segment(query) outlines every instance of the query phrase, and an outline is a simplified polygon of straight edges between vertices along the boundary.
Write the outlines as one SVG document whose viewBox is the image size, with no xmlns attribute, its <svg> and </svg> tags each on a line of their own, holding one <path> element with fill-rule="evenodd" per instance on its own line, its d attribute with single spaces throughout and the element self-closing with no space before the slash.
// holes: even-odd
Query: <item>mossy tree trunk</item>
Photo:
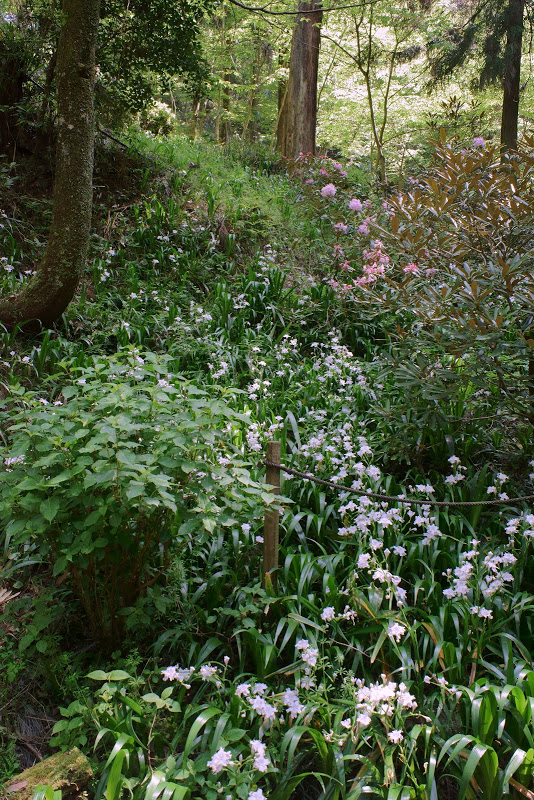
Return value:
<svg viewBox="0 0 534 800">
<path fill-rule="evenodd" d="M 56 75 L 57 109 L 57 143 L 52 218 L 47 247 L 42 261 L 34 275 L 18 294 L 0 300 L 0 322 L 9 328 L 21 323 L 34 327 L 50 325 L 60 317 L 74 296 L 85 264 L 91 223 L 94 135 L 94 102 L 95 56 L 100 0 L 62 0 L 63 21 L 58 44 Z"/>
<path fill-rule="evenodd" d="M 506 13 L 507 17 L 506 22 L 507 34 L 506 47 L 504 56 L 503 93 L 503 100 L 501 124 L 501 143 L 503 150 L 517 150 L 521 62 L 524 21 L 525 0 L 509 0 Z"/>
<path fill-rule="evenodd" d="M 315 154 L 316 146 L 317 98 L 317 81 L 322 15 L 321 3 L 313 2 L 299 2 L 298 9 L 300 13 L 293 32 L 290 59 L 288 84 L 279 114 L 277 137 L 277 146 L 281 153 L 289 158 L 296 158 L 300 152 Z"/>
</svg>

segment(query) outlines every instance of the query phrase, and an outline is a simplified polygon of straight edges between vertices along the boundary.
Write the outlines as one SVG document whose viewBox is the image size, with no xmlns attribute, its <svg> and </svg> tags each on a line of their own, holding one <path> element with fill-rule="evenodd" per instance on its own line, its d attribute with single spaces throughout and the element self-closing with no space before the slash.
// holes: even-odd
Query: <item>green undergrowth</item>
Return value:
<svg viewBox="0 0 534 800">
<path fill-rule="evenodd" d="M 473 326 L 458 313 L 436 327 L 421 322 L 408 299 L 425 292 L 425 247 L 408 262 L 409 242 L 421 240 L 410 201 L 394 201 L 404 239 L 396 246 L 391 210 L 361 173 L 329 159 L 299 159 L 287 169 L 270 154 L 233 144 L 228 149 L 182 139 L 145 139 L 131 132 L 132 159 L 116 154 L 117 195 L 97 200 L 91 254 L 81 291 L 55 329 L 33 337 L 4 332 L 1 337 L 0 624 L 2 632 L 0 700 L 3 780 L 16 773 L 22 695 L 24 714 L 52 718 L 39 743 L 41 750 L 78 746 L 91 758 L 96 774 L 90 797 L 175 798 L 283 798 L 418 800 L 513 797 L 531 791 L 533 755 L 532 505 L 517 499 L 532 492 L 532 429 L 529 411 L 528 242 L 530 219 L 521 202 L 509 232 L 519 251 L 514 313 L 501 315 L 499 283 L 509 272 L 493 270 L 495 251 L 484 261 L 491 314 L 481 307 Z M 283 475 L 280 502 L 280 555 L 276 581 L 261 581 L 265 509 L 275 498 L 265 490 L 262 460 L 269 440 L 280 440 L 283 464 L 339 487 Z M 16 290 L 35 244 L 13 212 L 3 217 L 3 292 Z M 441 272 L 451 309 L 471 308 L 474 293 L 462 270 Z M 356 293 L 363 276 L 385 276 L 389 289 L 404 292 L 383 302 Z M 460 176 L 467 162 L 490 157 L 454 141 L 448 156 Z M 500 213 L 507 197 L 488 190 L 490 215 Z M 478 354 L 457 352 L 460 333 L 472 348 L 476 325 Z M 420 173 L 416 201 L 431 196 Z M 434 499 L 481 505 L 434 507 Z M 136 178 L 119 174 L 129 162 Z"/>
</svg>

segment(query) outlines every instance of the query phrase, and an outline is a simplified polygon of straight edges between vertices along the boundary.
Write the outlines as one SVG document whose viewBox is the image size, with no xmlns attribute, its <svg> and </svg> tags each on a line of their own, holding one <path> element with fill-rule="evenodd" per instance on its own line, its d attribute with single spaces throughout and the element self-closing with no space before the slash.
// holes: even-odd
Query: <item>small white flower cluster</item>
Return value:
<svg viewBox="0 0 534 800">
<path fill-rule="evenodd" d="M 194 667 L 181 668 L 176 665 L 167 667 L 162 673 L 163 680 L 168 681 L 174 681 L 182 684 L 187 688 L 191 687 L 189 682 L 193 676 L 197 671 Z M 222 685 L 218 675 L 217 667 L 210 665 L 203 665 L 198 669 L 198 675 L 202 681 L 208 681 L 212 680 L 218 688 Z"/>
<path fill-rule="evenodd" d="M 402 558 L 406 553 L 405 547 L 400 546 L 396 546 L 391 550 L 383 548 L 383 541 L 371 538 L 370 545 L 374 552 L 372 553 L 361 553 L 358 558 L 357 565 L 359 571 L 365 570 L 369 578 L 385 588 L 385 597 L 387 600 L 394 599 L 399 608 L 403 607 L 406 602 L 407 593 L 405 589 L 400 586 L 402 580 L 400 576 L 393 573 L 387 568 L 387 560 L 392 552 L 396 555 Z M 375 553 L 381 549 L 386 561 L 386 567 L 380 564 Z M 352 584 L 357 585 L 360 578 L 359 572 L 355 571 L 352 578 Z"/>
<path fill-rule="evenodd" d="M 462 692 L 455 685 L 451 685 L 444 676 L 431 676 L 427 674 L 423 679 L 424 684 L 430 685 L 433 682 L 437 684 L 440 688 L 453 695 L 457 698 L 461 696 Z"/>
<path fill-rule="evenodd" d="M 206 764 L 212 770 L 213 774 L 217 774 L 229 766 L 233 766 L 235 762 L 232 761 L 232 753 L 221 747 Z"/>
<path fill-rule="evenodd" d="M 509 499 L 509 495 L 504 492 L 500 491 L 502 489 L 502 485 L 508 480 L 508 476 L 501 472 L 495 476 L 495 483 L 487 488 L 487 494 L 496 496 L 500 501 L 504 501 Z"/>
<path fill-rule="evenodd" d="M 351 609 L 347 604 L 342 613 L 336 614 L 334 607 L 325 607 L 321 615 L 321 619 L 326 622 L 344 620 L 352 622 L 356 619 L 357 614 L 355 610 Z"/>
<path fill-rule="evenodd" d="M 262 718 L 262 725 L 269 724 L 275 722 L 279 713 L 288 713 L 291 719 L 295 719 L 301 712 L 305 710 L 305 706 L 300 702 L 297 690 L 290 689 L 286 689 L 281 696 L 273 694 L 267 697 L 265 696 L 268 689 L 267 685 L 263 683 L 251 683 L 247 682 L 237 685 L 235 692 L 236 696 L 244 699 L 248 702 L 250 709 Z"/>
<path fill-rule="evenodd" d="M 449 569 L 443 574 L 451 581 L 451 585 L 443 591 L 444 596 L 451 601 L 456 598 L 467 599 L 470 590 L 469 581 L 472 575 L 475 566 L 473 562 L 478 553 L 476 549 L 477 543 L 474 550 L 469 551 L 460 555 L 460 565 L 453 570 Z"/>
<path fill-rule="evenodd" d="M 307 639 L 301 639 L 296 642 L 296 649 L 299 651 L 301 660 L 307 665 L 304 670 L 305 674 L 309 675 L 312 668 L 316 666 L 319 653 L 318 649 L 313 647 L 312 646 Z"/>
<path fill-rule="evenodd" d="M 205 312 L 202 306 L 192 301 L 190 303 L 190 314 L 192 323 L 196 325 L 199 328 L 205 328 L 213 319 L 212 315 L 208 312 Z"/>
<path fill-rule="evenodd" d="M 424 546 L 428 546 L 442 536 L 441 532 L 438 526 L 436 517 L 431 515 L 430 510 L 430 505 L 424 504 L 421 508 L 421 513 L 417 514 L 411 509 L 406 510 L 406 515 L 411 519 L 414 526 L 422 528 L 424 532 L 424 536 L 420 543 Z"/>
<path fill-rule="evenodd" d="M 403 521 L 402 512 L 396 507 L 389 508 L 383 503 L 375 503 L 365 495 L 361 495 L 357 502 L 351 501 L 339 507 L 340 514 L 344 522 L 349 511 L 353 516 L 350 525 L 346 524 L 338 529 L 338 534 L 342 536 L 351 536 L 370 533 L 371 527 L 378 526 L 380 536 L 385 529 Z M 371 547 L 374 551 L 384 546 L 382 540 L 373 537 Z M 368 475 L 372 468 L 367 468 L 366 472 Z M 356 471 L 359 465 L 357 463 Z"/>
<path fill-rule="evenodd" d="M 264 433 L 258 423 L 251 423 L 247 431 L 246 436 L 247 445 L 249 449 L 255 452 L 259 452 L 263 449 L 266 438 Z"/>
<path fill-rule="evenodd" d="M 15 465 L 24 463 L 25 459 L 25 455 L 23 453 L 22 455 L 9 457 L 4 459 L 3 464 L 7 471 L 12 471 L 10 468 Z"/>
<path fill-rule="evenodd" d="M 342 396 L 350 395 L 356 386 L 361 390 L 368 390 L 366 378 L 363 374 L 362 368 L 351 351 L 345 346 L 340 343 L 339 335 L 334 332 L 330 332 L 330 343 L 320 345 L 317 349 L 317 357 L 313 365 L 317 380 L 321 383 L 327 383 L 334 395 Z M 369 392 L 370 396 L 374 394 Z"/>
<path fill-rule="evenodd" d="M 363 728 L 370 725 L 375 715 L 382 721 L 390 720 L 394 715 L 401 715 L 417 709 L 417 703 L 414 696 L 408 691 L 407 686 L 403 683 L 398 684 L 387 679 L 386 675 L 382 674 L 381 681 L 368 685 L 361 679 L 350 678 L 345 681 L 345 687 L 351 692 L 355 688 L 356 712 L 356 725 Z"/>
<path fill-rule="evenodd" d="M 253 767 L 261 772 L 267 772 L 270 762 L 266 755 L 266 745 L 259 740 L 251 740 L 250 744 L 251 746 L 251 750 L 254 760 Z"/>
<path fill-rule="evenodd" d="M 495 554 L 491 551 L 484 559 L 483 564 L 486 569 L 486 573 L 481 582 L 482 592 L 485 598 L 491 598 L 508 583 L 513 583 L 514 577 L 506 568 L 515 564 L 517 559 L 512 553 L 506 552 L 499 554 Z"/>
<path fill-rule="evenodd" d="M 260 396 L 265 397 L 268 393 L 269 387 L 271 386 L 271 382 L 267 380 L 262 380 L 258 378 L 253 381 L 253 383 L 247 388 L 249 399 L 256 401 Z"/>
<path fill-rule="evenodd" d="M 216 380 L 228 374 L 229 370 L 229 362 L 222 360 L 219 363 L 219 369 L 216 370 L 215 365 L 210 363 L 208 366 L 210 370 L 212 379 Z"/>
<path fill-rule="evenodd" d="M 466 476 L 465 475 L 467 468 L 461 465 L 460 460 L 457 456 L 451 456 L 448 461 L 452 468 L 453 472 L 445 478 L 445 483 L 450 485 L 454 485 L 464 480 Z"/>
<path fill-rule="evenodd" d="M 522 516 L 510 519 L 507 524 L 505 532 L 512 541 L 518 533 L 528 539 L 534 539 L 534 514 L 524 513 Z"/>
<path fill-rule="evenodd" d="M 406 627 L 398 622 L 391 622 L 388 627 L 387 633 L 390 638 L 395 640 L 398 644 L 406 632 Z"/>
<path fill-rule="evenodd" d="M 460 565 L 453 570 L 449 569 L 443 574 L 450 580 L 450 586 L 442 592 L 448 600 L 460 599 L 467 600 L 480 592 L 483 598 L 490 601 L 503 589 L 514 581 L 514 577 L 508 568 L 515 564 L 517 560 L 513 553 L 507 552 L 495 553 L 491 551 L 483 557 L 479 551 L 477 540 L 472 540 L 472 549 L 460 554 Z M 471 613 L 482 618 L 492 619 L 492 611 L 478 605 L 471 605 Z M 508 524 L 507 531 L 514 527 L 515 519 Z"/>
<path fill-rule="evenodd" d="M 248 448 L 255 452 L 259 452 L 263 450 L 266 442 L 274 437 L 277 431 L 283 429 L 283 420 L 281 416 L 276 416 L 274 422 L 267 426 L 256 423 L 250 423 L 246 433 L 246 440 Z"/>
<path fill-rule="evenodd" d="M 234 761 L 232 752 L 221 747 L 212 757 L 207 763 L 213 774 L 218 774 L 229 767 L 235 766 L 237 762 L 240 766 L 243 762 L 242 754 L 238 762 Z M 260 740 L 251 740 L 250 745 L 253 762 L 252 767 L 262 773 L 267 772 L 270 765 L 270 761 L 266 755 L 266 745 Z M 262 790 L 258 790 L 249 794 L 248 798 L 264 798 Z"/>
</svg>

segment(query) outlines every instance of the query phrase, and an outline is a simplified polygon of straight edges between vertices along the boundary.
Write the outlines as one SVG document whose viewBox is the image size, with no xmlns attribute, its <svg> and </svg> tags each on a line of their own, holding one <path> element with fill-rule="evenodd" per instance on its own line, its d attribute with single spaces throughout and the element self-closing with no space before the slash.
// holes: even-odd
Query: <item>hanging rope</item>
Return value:
<svg viewBox="0 0 534 800">
<path fill-rule="evenodd" d="M 344 492 L 358 496 L 365 496 L 375 500 L 394 502 L 410 505 L 431 505 L 437 507 L 470 507 L 487 506 L 492 507 L 509 505 L 534 500 L 534 494 L 501 500 L 461 501 L 436 501 L 429 498 L 421 499 L 415 499 L 370 492 L 364 489 L 358 490 L 326 480 L 318 478 L 312 474 L 303 472 L 269 461 L 262 461 L 262 465 L 275 468 L 287 474 L 305 479 L 340 492 Z"/>
</svg>

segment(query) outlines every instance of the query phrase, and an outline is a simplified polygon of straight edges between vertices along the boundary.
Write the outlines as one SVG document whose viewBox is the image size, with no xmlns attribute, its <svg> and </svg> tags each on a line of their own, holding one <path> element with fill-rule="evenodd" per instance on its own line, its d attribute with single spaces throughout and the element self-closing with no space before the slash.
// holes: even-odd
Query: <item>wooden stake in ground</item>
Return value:
<svg viewBox="0 0 534 800">
<path fill-rule="evenodd" d="M 279 539 L 279 510 L 268 507 L 265 512 L 264 521 L 263 574 L 263 585 L 265 589 L 271 585 L 276 592 L 277 578 Z M 266 470 L 266 483 L 272 487 L 271 491 L 275 494 L 280 494 L 280 467 L 267 465 Z M 272 441 L 267 443 L 266 461 L 276 465 L 280 465 L 281 451 L 280 442 Z"/>
</svg>

